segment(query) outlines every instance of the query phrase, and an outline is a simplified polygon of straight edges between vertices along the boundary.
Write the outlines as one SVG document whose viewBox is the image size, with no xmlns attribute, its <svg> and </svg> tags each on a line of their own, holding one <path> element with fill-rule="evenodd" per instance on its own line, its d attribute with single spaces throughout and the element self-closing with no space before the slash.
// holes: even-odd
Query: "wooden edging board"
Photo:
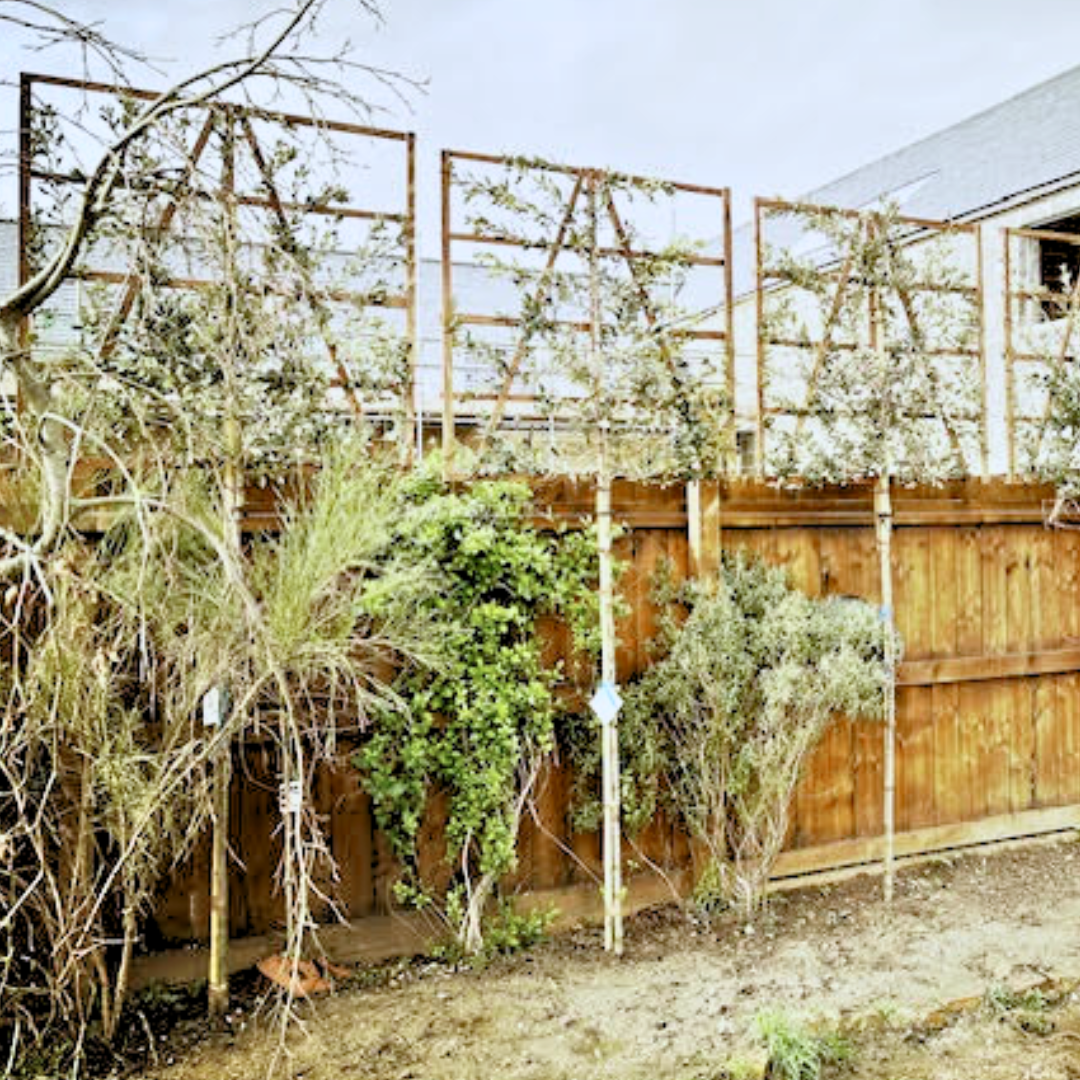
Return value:
<svg viewBox="0 0 1080 1080">
<path fill-rule="evenodd" d="M 895 839 L 896 857 L 910 866 L 947 852 L 1005 843 L 1012 846 L 1080 829 L 1080 804 L 997 816 L 977 822 L 935 827 L 898 834 Z M 426 914 L 410 913 L 368 917 L 328 928 L 319 935 L 330 959 L 343 964 L 370 963 L 425 953 L 440 937 L 440 924 Z M 883 850 L 884 838 L 875 837 L 785 852 L 779 858 L 769 889 L 770 893 L 836 882 L 860 873 L 874 872 Z M 522 912 L 556 908 L 555 931 L 602 921 L 603 908 L 600 884 L 582 884 L 522 894 L 517 903 Z M 185 948 L 134 958 L 131 982 L 133 990 L 155 983 L 178 984 L 193 982 L 206 976 L 208 950 Z M 679 901 L 692 887 L 691 872 L 683 870 L 663 875 L 650 870 L 626 881 L 625 914 Z M 274 934 L 236 939 L 229 946 L 229 972 L 243 971 L 281 948 L 281 942 Z"/>
<path fill-rule="evenodd" d="M 1064 807 L 1046 808 L 993 816 L 977 821 L 930 827 L 896 834 L 895 851 L 898 858 L 922 855 L 1080 828 L 1080 804 Z M 876 836 L 781 852 L 773 873 L 773 879 L 778 880 L 878 862 L 884 855 L 884 837 Z"/>
</svg>

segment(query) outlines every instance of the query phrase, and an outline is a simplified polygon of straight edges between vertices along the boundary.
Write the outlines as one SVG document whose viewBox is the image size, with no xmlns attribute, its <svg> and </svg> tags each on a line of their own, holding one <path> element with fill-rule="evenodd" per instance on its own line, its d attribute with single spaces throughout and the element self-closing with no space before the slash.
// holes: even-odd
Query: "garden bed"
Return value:
<svg viewBox="0 0 1080 1080">
<path fill-rule="evenodd" d="M 760 1053 L 753 1018 L 770 1009 L 844 1033 L 854 1053 L 836 1074 L 864 1077 L 1080 1077 L 1080 1044 L 1072 1034 L 1079 1014 L 1071 993 L 1047 1003 L 1041 1031 L 1026 1030 L 1009 1002 L 1036 985 L 1064 987 L 1080 970 L 1080 846 L 1071 839 L 931 861 L 902 871 L 891 910 L 882 903 L 880 879 L 871 876 L 775 896 L 764 919 L 750 927 L 730 917 L 708 926 L 671 907 L 642 913 L 628 922 L 627 953 L 620 961 L 603 953 L 598 930 L 576 929 L 531 952 L 499 958 L 482 970 L 457 970 L 424 959 L 360 970 L 355 983 L 315 1006 L 303 1030 L 292 1035 L 286 1075 L 309 1080 L 355 1076 L 380 1080 L 462 1080 L 484 1076 L 578 1080 L 605 1077 L 685 1080 L 723 1077 L 733 1060 L 751 1064 Z M 259 1076 L 272 1058 L 276 1038 L 246 1009 L 234 1015 L 226 1031 L 195 1042 L 190 1027 L 178 1043 L 165 1037 L 156 1048 L 159 1065 L 139 1075 L 171 1080 Z M 952 1013 L 944 1007 L 959 1000 L 966 1004 Z"/>
</svg>

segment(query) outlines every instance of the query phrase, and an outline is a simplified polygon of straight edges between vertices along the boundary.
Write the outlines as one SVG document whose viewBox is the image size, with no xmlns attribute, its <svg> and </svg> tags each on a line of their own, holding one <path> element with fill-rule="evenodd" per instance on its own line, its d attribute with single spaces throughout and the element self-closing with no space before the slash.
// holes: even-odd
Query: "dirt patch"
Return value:
<svg viewBox="0 0 1080 1080">
<path fill-rule="evenodd" d="M 1072 841 L 931 863 L 901 874 L 891 910 L 882 903 L 880 880 L 870 877 L 779 896 L 753 927 L 730 918 L 708 927 L 673 907 L 646 913 L 629 922 L 626 954 L 620 961 L 603 954 L 599 932 L 580 929 L 526 955 L 499 960 L 483 971 L 451 971 L 423 961 L 384 970 L 376 988 L 344 990 L 310 1011 L 304 1027 L 290 1035 L 286 1074 L 300 1080 L 332 1080 L 351 1076 L 383 1080 L 463 1080 L 488 1076 L 534 1080 L 591 1080 L 597 1078 L 680 1080 L 723 1076 L 724 1064 L 753 1045 L 753 1017 L 768 1007 L 867 1033 L 856 1037 L 856 1058 L 846 1069 L 861 1077 L 1080 1077 L 1075 1036 L 1031 1033 L 984 1010 L 962 1016 L 934 1033 L 915 1023 L 956 999 L 981 997 L 994 987 L 1012 988 L 1080 975 L 1080 846 Z M 260 1024 L 237 1017 L 234 1032 L 213 1036 L 191 1048 L 158 1047 L 160 1061 L 176 1063 L 140 1074 L 164 1080 L 258 1077 L 273 1058 L 274 1040 Z M 954 1071 L 918 1072 L 923 1061 L 956 1063 Z M 1031 1054 L 1032 1039 L 1050 1055 L 1040 1065 Z M 1012 1057 L 1012 1071 L 995 1071 L 994 1061 Z M 1022 1071 L 1037 1064 L 1050 1072 Z"/>
<path fill-rule="evenodd" d="M 851 1064 L 844 1074 L 851 1080 L 969 1080 L 1074 1080 L 1080 1075 L 1080 1008 L 1075 991 L 1054 1002 L 1003 1008 L 995 1003 L 992 990 L 977 1008 L 971 1009 L 944 1026 L 917 1024 L 910 1026 L 890 1021 L 853 1039 Z"/>
</svg>

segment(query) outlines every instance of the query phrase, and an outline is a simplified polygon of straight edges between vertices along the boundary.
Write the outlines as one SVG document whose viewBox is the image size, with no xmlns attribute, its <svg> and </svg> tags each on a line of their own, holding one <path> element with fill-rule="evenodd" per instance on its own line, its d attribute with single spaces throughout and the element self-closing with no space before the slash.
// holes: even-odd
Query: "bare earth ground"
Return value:
<svg viewBox="0 0 1080 1080">
<path fill-rule="evenodd" d="M 707 928 L 673 908 L 642 914 L 628 923 L 626 955 L 620 960 L 604 955 L 597 930 L 576 930 L 528 953 L 500 960 L 482 971 L 453 971 L 425 961 L 400 966 L 375 989 L 344 989 L 312 1010 L 305 1031 L 292 1035 L 284 1074 L 300 1080 L 367 1078 L 374 1080 L 468 1080 L 492 1077 L 527 1080 L 702 1080 L 726 1076 L 725 1064 L 755 1045 L 752 1020 L 761 1009 L 779 1007 L 795 1016 L 844 1025 L 855 1045 L 852 1060 L 833 1074 L 870 1079 L 1053 1080 L 1080 1076 L 1080 1006 L 1074 993 L 1050 1012 L 1038 1035 L 1024 1031 L 1014 1018 L 979 1009 L 928 1027 L 925 1019 L 946 1003 L 985 995 L 992 987 L 1026 988 L 1043 979 L 1080 979 L 1080 844 L 1074 840 L 939 861 L 901 872 L 891 912 L 881 901 L 881 880 L 867 875 L 833 887 L 816 887 L 775 897 L 762 921 L 750 928 L 731 918 Z M 255 1021 L 238 1013 L 230 1031 L 181 1049 L 176 1043 L 159 1048 L 161 1067 L 142 1075 L 160 1080 L 259 1077 L 270 1063 L 275 1040 Z"/>
</svg>

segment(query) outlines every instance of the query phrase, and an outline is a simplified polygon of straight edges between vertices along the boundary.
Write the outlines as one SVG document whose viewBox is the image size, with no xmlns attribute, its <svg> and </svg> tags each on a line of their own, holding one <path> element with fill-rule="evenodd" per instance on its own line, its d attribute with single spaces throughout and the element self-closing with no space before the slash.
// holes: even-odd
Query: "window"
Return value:
<svg viewBox="0 0 1080 1080">
<path fill-rule="evenodd" d="M 1041 303 L 1045 316 L 1052 320 L 1064 315 L 1067 310 L 1069 297 L 1075 287 L 1080 270 L 1080 215 L 1074 215 L 1039 226 L 1039 230 L 1063 234 L 1061 240 L 1046 238 L 1039 240 L 1038 268 L 1040 288 L 1059 295 L 1061 299 L 1044 296 Z"/>
</svg>

